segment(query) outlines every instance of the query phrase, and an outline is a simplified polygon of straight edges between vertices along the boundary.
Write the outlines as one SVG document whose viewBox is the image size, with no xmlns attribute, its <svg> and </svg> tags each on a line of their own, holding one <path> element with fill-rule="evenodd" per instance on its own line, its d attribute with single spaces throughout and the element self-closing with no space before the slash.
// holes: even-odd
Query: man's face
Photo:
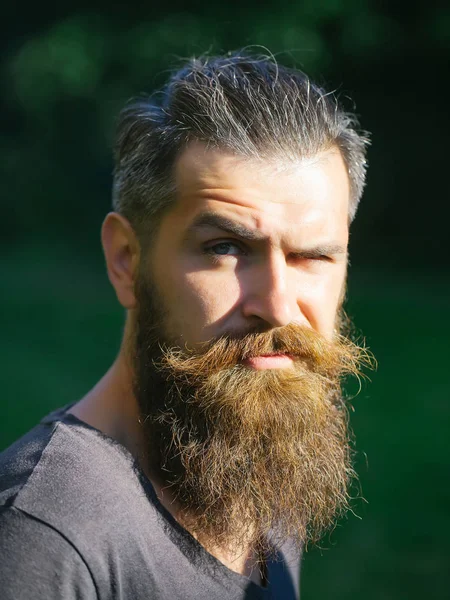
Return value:
<svg viewBox="0 0 450 600">
<path fill-rule="evenodd" d="M 301 543 L 320 534 L 346 502 L 346 489 L 351 476 L 345 407 L 340 394 L 340 378 L 347 373 L 357 374 L 359 348 L 342 336 L 334 336 L 345 281 L 348 234 L 348 183 L 344 164 L 338 152 L 328 152 L 294 164 L 244 160 L 196 144 L 189 147 L 177 162 L 178 199 L 163 218 L 149 254 L 143 259 L 136 291 L 138 304 L 135 322 L 133 354 L 136 393 L 146 434 L 148 462 L 154 475 L 171 488 L 182 506 L 188 527 L 202 538 L 231 540 L 237 537 L 262 541 L 275 526 L 281 537 L 295 537 Z"/>
<path fill-rule="evenodd" d="M 337 312 L 344 290 L 347 260 L 349 183 L 345 165 L 339 152 L 335 149 L 292 163 L 282 161 L 247 160 L 216 150 L 207 150 L 202 143 L 193 143 L 179 157 L 176 168 L 177 200 L 162 220 L 147 260 L 148 276 L 157 292 L 166 316 L 164 325 L 168 338 L 182 347 L 195 347 L 200 343 L 224 335 L 244 333 L 251 330 L 264 331 L 294 323 L 314 330 L 329 339 L 333 336 Z M 282 361 L 277 363 L 266 360 L 252 365 L 256 369 L 286 366 Z"/>
</svg>

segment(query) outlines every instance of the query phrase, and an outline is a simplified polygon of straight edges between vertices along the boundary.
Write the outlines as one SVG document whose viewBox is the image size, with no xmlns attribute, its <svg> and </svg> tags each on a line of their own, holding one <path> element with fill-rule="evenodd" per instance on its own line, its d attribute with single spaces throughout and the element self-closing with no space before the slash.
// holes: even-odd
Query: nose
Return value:
<svg viewBox="0 0 450 600">
<path fill-rule="evenodd" d="M 247 319 L 255 317 L 264 321 L 273 328 L 286 326 L 296 317 L 299 310 L 296 297 L 296 290 L 289 285 L 289 268 L 283 255 L 281 256 L 272 256 L 257 267 L 255 265 L 251 274 L 247 273 L 243 306 L 243 314 Z"/>
</svg>

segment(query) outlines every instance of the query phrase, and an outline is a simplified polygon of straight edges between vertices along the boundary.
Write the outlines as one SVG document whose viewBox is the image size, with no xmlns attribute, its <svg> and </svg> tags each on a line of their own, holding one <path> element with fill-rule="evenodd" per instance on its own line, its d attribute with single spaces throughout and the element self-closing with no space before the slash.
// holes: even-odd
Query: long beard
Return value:
<svg viewBox="0 0 450 600">
<path fill-rule="evenodd" d="M 352 470 L 346 407 L 340 390 L 340 379 L 347 374 L 357 374 L 362 350 L 342 335 L 331 343 L 313 331 L 293 325 L 265 332 L 218 338 L 194 350 L 180 347 L 168 341 L 162 329 L 163 315 L 155 313 L 154 292 L 140 288 L 140 306 L 134 341 L 135 391 L 148 444 L 147 457 L 154 476 L 171 488 L 181 508 L 181 521 L 198 539 L 206 544 L 235 548 L 251 543 L 266 551 L 288 539 L 301 546 L 320 537 L 347 508 L 349 483 L 356 476 Z M 243 361 L 249 357 L 277 352 L 291 355 L 294 359 L 293 368 L 255 371 L 244 366 Z"/>
</svg>

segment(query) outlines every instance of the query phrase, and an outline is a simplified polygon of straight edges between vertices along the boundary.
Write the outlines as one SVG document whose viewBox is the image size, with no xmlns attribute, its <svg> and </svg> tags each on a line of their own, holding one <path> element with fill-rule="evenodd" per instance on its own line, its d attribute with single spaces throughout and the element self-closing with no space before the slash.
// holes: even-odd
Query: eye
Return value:
<svg viewBox="0 0 450 600">
<path fill-rule="evenodd" d="M 300 261 L 323 262 L 333 262 L 333 258 L 329 256 L 320 254 L 311 254 L 303 253 L 305 254 L 294 255 L 293 258 Z"/>
<path fill-rule="evenodd" d="M 334 264 L 335 261 L 333 257 L 325 254 L 315 253 L 302 253 L 291 256 L 292 264 L 299 268 L 307 270 L 313 272 L 320 272 L 324 270 L 329 268 L 329 266 Z"/>
<path fill-rule="evenodd" d="M 241 246 L 236 243 L 225 241 L 224 242 L 220 242 L 204 248 L 204 252 L 211 255 L 218 256 L 232 256 L 246 254 Z"/>
<path fill-rule="evenodd" d="M 326 263 L 332 263 L 333 259 L 328 256 L 324 255 L 319 255 L 315 256 L 306 258 L 306 262 L 310 263 L 311 265 L 315 265 L 314 264 L 318 265 Z"/>
<path fill-rule="evenodd" d="M 332 262 L 333 259 L 329 256 L 323 255 L 321 255 L 317 257 L 317 260 L 328 262 Z"/>
</svg>

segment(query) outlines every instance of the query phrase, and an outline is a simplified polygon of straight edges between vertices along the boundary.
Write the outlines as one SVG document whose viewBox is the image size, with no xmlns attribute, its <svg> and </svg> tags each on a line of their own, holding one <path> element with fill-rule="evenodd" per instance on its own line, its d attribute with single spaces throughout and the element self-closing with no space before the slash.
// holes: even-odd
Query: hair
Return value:
<svg viewBox="0 0 450 600">
<path fill-rule="evenodd" d="M 168 82 L 162 89 L 151 96 L 132 101 L 120 112 L 117 135 L 113 191 L 113 208 L 127 218 L 140 237 L 147 235 L 162 213 L 175 199 L 174 165 L 180 153 L 193 140 L 204 142 L 208 148 L 217 148 L 246 158 L 298 160 L 335 147 L 339 149 L 347 168 L 350 185 L 349 222 L 354 218 L 365 185 L 367 133 L 360 131 L 356 116 L 344 110 L 333 93 L 327 93 L 302 72 L 279 65 L 272 57 L 247 55 L 243 51 L 222 57 L 203 57 L 191 60 L 181 69 L 173 73 Z"/>
</svg>

